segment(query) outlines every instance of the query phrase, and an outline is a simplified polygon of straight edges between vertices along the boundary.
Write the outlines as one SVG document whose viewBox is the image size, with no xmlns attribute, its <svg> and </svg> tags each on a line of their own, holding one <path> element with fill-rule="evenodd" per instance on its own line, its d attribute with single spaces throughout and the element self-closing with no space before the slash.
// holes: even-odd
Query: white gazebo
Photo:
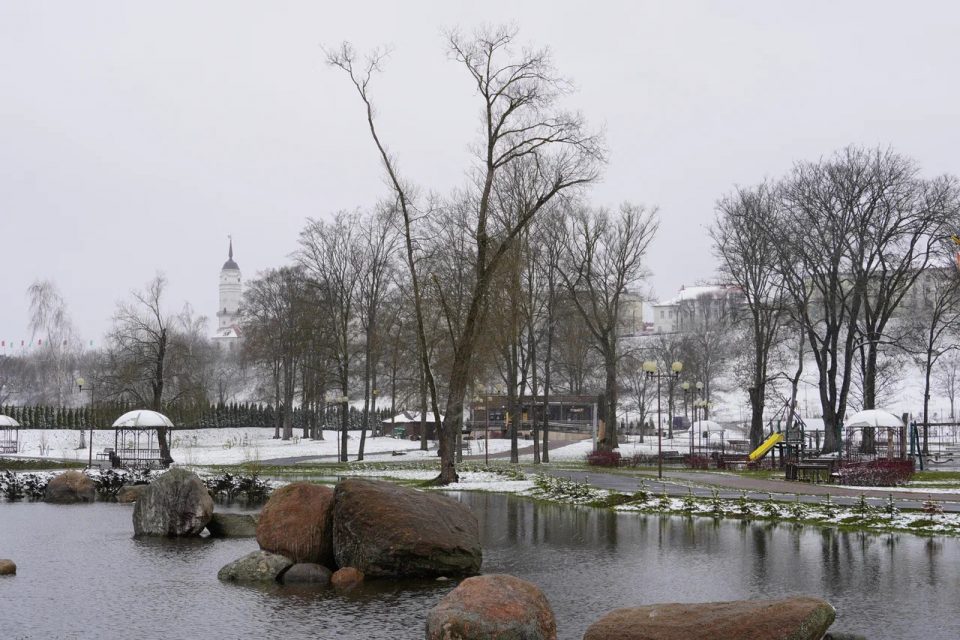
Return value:
<svg viewBox="0 0 960 640">
<path fill-rule="evenodd" d="M 8 416 L 0 414 L 0 453 L 16 453 L 18 450 L 18 433 L 20 425 L 16 420 Z"/>
<path fill-rule="evenodd" d="M 174 428 L 173 423 L 163 414 L 149 410 L 134 410 L 121 415 L 113 424 L 115 432 L 114 449 L 106 449 L 97 456 L 108 458 L 114 467 L 138 468 L 161 468 L 166 466 L 161 456 L 157 436 L 157 428 Z"/>
</svg>

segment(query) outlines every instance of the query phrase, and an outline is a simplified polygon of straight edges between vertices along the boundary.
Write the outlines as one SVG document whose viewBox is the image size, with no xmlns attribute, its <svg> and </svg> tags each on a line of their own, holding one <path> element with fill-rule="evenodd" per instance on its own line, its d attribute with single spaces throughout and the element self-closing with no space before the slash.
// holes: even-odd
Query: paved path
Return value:
<svg viewBox="0 0 960 640">
<path fill-rule="evenodd" d="M 629 493 L 637 491 L 643 483 L 648 491 L 676 496 L 691 493 L 697 496 L 710 497 L 716 491 L 721 498 L 734 499 L 744 494 L 751 499 L 766 499 L 770 494 L 776 499 L 812 503 L 821 502 L 828 494 L 836 504 L 855 505 L 863 494 L 871 505 L 882 506 L 892 496 L 899 509 L 920 509 L 926 499 L 936 500 L 947 512 L 960 512 L 960 493 L 938 493 L 934 488 L 929 492 L 911 492 L 889 488 L 849 488 L 773 479 L 767 479 L 722 472 L 696 472 L 680 469 L 665 469 L 662 480 L 655 477 L 655 469 L 639 468 L 635 474 L 605 472 L 599 468 L 586 471 L 557 469 L 523 462 L 521 466 L 527 473 L 543 473 L 587 483 L 594 487 Z M 285 465 L 327 461 L 336 462 L 338 456 L 300 456 L 262 460 L 267 465 Z M 464 455 L 464 461 L 476 462 L 485 460 L 484 453 Z M 490 454 L 488 458 L 499 460 L 510 459 L 509 450 Z M 520 456 L 533 453 L 533 444 L 518 449 Z M 565 446 L 570 442 L 550 442 L 550 450 Z M 398 456 L 396 462 L 403 462 L 403 456 Z"/>
<path fill-rule="evenodd" d="M 588 483 L 592 486 L 627 493 L 637 491 L 643 481 L 648 491 L 673 495 L 685 495 L 692 493 L 697 496 L 710 497 L 716 490 L 721 498 L 737 498 L 744 494 L 751 499 L 766 499 L 770 495 L 779 500 L 797 500 L 807 503 L 821 502 L 828 493 L 834 503 L 846 505 L 857 504 L 862 493 L 871 505 L 882 506 L 891 495 L 899 508 L 919 509 L 927 498 L 939 501 L 945 511 L 960 512 L 960 494 L 950 493 L 917 493 L 885 488 L 850 489 L 781 480 L 772 480 L 742 476 L 736 474 L 674 470 L 665 471 L 663 480 L 656 479 L 655 474 L 639 473 L 635 475 L 597 471 L 568 471 L 525 465 L 524 470 L 531 473 L 538 472 Z"/>
</svg>

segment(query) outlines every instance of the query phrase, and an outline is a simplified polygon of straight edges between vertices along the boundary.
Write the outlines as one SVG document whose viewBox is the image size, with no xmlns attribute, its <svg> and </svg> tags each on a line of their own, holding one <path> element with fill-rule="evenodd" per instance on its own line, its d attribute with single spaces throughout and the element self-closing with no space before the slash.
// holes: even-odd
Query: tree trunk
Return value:
<svg viewBox="0 0 960 640">
<path fill-rule="evenodd" d="M 372 350 L 372 318 L 368 323 L 368 329 L 366 335 L 364 377 L 364 403 L 361 434 L 357 459 L 359 461 L 363 461 L 366 433 L 369 428 L 369 421 L 371 390 Z"/>
<path fill-rule="evenodd" d="M 933 362 L 932 352 L 928 349 L 926 356 L 924 376 L 924 394 L 923 417 L 922 448 L 922 453 L 925 457 L 929 455 L 929 422 L 928 415 L 930 395 L 930 379 Z"/>
<path fill-rule="evenodd" d="M 284 360 L 283 379 L 284 377 L 283 387 L 284 391 L 283 404 L 283 440 L 291 440 L 293 431 L 293 403 L 295 391 L 295 365 L 291 356 L 286 356 Z"/>
<path fill-rule="evenodd" d="M 427 419 L 428 411 L 427 388 L 425 371 L 422 365 L 420 367 L 420 385 L 419 389 L 420 393 L 420 448 L 423 452 L 428 450 L 428 433 L 427 435 L 428 426 Z"/>
<path fill-rule="evenodd" d="M 617 363 L 615 345 L 608 345 L 605 354 L 605 371 L 606 375 L 605 388 L 606 405 L 604 409 L 605 425 L 605 437 L 598 445 L 599 450 L 611 451 L 619 446 L 618 439 L 618 427 L 616 411 L 618 398 Z"/>
</svg>

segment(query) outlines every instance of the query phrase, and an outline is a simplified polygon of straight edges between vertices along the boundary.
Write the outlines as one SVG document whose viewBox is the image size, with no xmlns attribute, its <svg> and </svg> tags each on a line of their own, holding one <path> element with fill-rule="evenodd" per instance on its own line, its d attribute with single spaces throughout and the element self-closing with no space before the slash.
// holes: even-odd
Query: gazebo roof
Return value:
<svg viewBox="0 0 960 640">
<path fill-rule="evenodd" d="M 18 427 L 21 425 L 17 421 L 10 417 L 5 415 L 0 414 L 0 427 Z"/>
<path fill-rule="evenodd" d="M 158 412 L 147 410 L 133 410 L 122 415 L 113 423 L 113 427 L 128 428 L 141 428 L 174 427 L 173 423 L 164 415 Z"/>
</svg>

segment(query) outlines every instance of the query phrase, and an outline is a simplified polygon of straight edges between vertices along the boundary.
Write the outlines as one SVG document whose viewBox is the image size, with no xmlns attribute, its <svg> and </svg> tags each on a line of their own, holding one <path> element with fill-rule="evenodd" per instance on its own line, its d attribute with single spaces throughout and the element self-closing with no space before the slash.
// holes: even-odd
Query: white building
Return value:
<svg viewBox="0 0 960 640">
<path fill-rule="evenodd" d="M 736 286 L 727 284 L 682 287 L 678 295 L 670 299 L 652 304 L 654 333 L 667 333 L 682 332 L 706 321 L 715 320 L 724 313 L 728 313 L 742 301 L 742 294 Z"/>
<path fill-rule="evenodd" d="M 233 349 L 240 337 L 239 323 L 240 319 L 240 307 L 242 296 L 242 278 L 239 266 L 233 259 L 232 237 L 229 244 L 228 259 L 222 266 L 219 279 L 219 305 L 216 315 L 218 319 L 218 327 L 212 338 L 214 342 L 224 349 Z"/>
</svg>

